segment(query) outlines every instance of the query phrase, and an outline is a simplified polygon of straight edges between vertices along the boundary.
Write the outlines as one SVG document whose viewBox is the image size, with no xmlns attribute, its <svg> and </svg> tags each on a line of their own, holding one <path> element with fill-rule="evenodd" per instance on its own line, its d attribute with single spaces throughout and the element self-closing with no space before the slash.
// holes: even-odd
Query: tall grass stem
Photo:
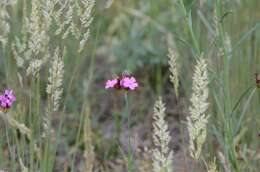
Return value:
<svg viewBox="0 0 260 172">
<path fill-rule="evenodd" d="M 128 146 L 127 161 L 127 166 L 128 172 L 133 172 L 133 155 L 131 145 L 131 133 L 132 135 L 131 128 L 131 123 L 129 111 L 129 107 L 128 94 L 126 90 L 124 94 L 125 104 L 125 114 L 127 118 L 127 122 L 128 142 Z"/>
</svg>

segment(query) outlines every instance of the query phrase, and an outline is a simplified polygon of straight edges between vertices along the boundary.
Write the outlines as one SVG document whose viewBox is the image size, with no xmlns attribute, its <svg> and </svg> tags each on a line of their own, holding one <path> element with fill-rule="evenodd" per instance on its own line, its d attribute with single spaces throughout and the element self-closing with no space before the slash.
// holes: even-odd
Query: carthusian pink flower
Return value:
<svg viewBox="0 0 260 172">
<path fill-rule="evenodd" d="M 114 79 L 110 80 L 107 81 L 105 85 L 105 87 L 106 89 L 111 88 L 113 88 L 125 90 L 135 90 L 138 86 L 138 84 L 136 80 L 133 76 L 127 75 L 123 75 L 120 77 L 118 77 Z"/>
<path fill-rule="evenodd" d="M 5 109 L 6 108 L 10 108 L 12 104 L 12 103 L 9 99 L 2 95 L 0 95 L 0 106 Z"/>
<path fill-rule="evenodd" d="M 125 91 L 124 92 L 125 100 L 125 107 L 126 111 L 123 112 L 126 113 L 128 126 L 128 133 L 130 133 L 131 128 L 129 124 L 131 123 L 130 118 L 130 116 L 128 112 L 129 111 L 128 106 L 128 91 L 131 90 L 135 90 L 138 86 L 138 84 L 135 78 L 134 77 L 129 75 L 128 73 L 124 72 L 122 75 L 111 80 L 107 80 L 105 87 L 106 89 L 111 88 L 112 88 Z M 128 171 L 132 171 L 131 168 L 133 164 L 131 157 L 132 153 L 131 146 L 131 137 L 132 136 L 128 135 L 128 153 L 127 157 L 128 157 L 127 161 Z"/>
<path fill-rule="evenodd" d="M 9 89 L 5 90 L 3 94 L 1 95 L 0 96 L 0 109 L 4 109 L 4 110 L 8 109 L 12 106 L 13 102 L 17 101 L 16 100 L 16 99 L 15 95 L 14 95 L 12 90 L 7 90 Z"/>
<path fill-rule="evenodd" d="M 120 81 L 120 86 L 126 89 L 135 90 L 138 86 L 138 84 L 135 78 L 131 76 L 127 76 L 123 77 Z"/>
<path fill-rule="evenodd" d="M 16 97 L 13 95 L 13 91 L 11 90 L 6 89 L 4 92 L 4 96 L 10 100 L 12 102 L 16 101 Z"/>
<path fill-rule="evenodd" d="M 116 84 L 117 86 L 118 80 L 119 79 L 111 79 L 113 80 L 108 80 L 106 83 L 105 87 L 106 89 L 111 88 L 115 88 Z"/>
</svg>

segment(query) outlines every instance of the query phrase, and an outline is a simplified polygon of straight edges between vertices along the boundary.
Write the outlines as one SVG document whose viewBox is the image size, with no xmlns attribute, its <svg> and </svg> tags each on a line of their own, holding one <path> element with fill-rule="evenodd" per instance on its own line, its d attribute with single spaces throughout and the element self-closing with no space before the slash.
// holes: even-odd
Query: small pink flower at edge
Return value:
<svg viewBox="0 0 260 172">
<path fill-rule="evenodd" d="M 115 88 L 115 87 L 118 82 L 118 80 L 117 79 L 113 79 L 111 80 L 107 80 L 106 85 L 105 83 L 105 87 L 106 89 L 111 88 Z"/>
<path fill-rule="evenodd" d="M 2 95 L 0 95 L 0 107 L 5 108 L 10 108 L 12 104 L 12 103 L 9 99 Z"/>
<path fill-rule="evenodd" d="M 4 94 L 0 95 L 0 108 L 7 109 L 11 107 L 13 103 L 14 101 L 15 103 L 16 99 L 15 95 L 14 95 L 12 90 L 6 90 L 5 89 Z"/>
<path fill-rule="evenodd" d="M 4 96 L 10 100 L 12 102 L 16 101 L 16 97 L 13 95 L 13 91 L 11 90 L 6 89 L 4 92 Z"/>
</svg>

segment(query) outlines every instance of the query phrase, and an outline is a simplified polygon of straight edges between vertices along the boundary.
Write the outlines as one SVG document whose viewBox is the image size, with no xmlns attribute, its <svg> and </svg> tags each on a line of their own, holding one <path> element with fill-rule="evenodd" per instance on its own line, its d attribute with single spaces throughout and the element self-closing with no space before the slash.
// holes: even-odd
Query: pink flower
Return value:
<svg viewBox="0 0 260 172">
<path fill-rule="evenodd" d="M 131 76 L 127 76 L 123 77 L 120 81 L 120 85 L 121 87 L 126 89 L 135 90 L 138 86 L 138 84 L 135 78 Z"/>
<path fill-rule="evenodd" d="M 0 110 L 1 108 L 3 109 L 7 109 L 11 107 L 14 101 L 15 103 L 16 99 L 15 95 L 14 95 L 12 90 L 8 90 L 8 89 L 4 91 L 4 94 L 0 95 Z"/>
<path fill-rule="evenodd" d="M 115 88 L 116 84 L 117 86 L 118 80 L 119 79 L 111 79 L 113 80 L 108 80 L 106 83 L 105 87 L 106 89 L 111 88 Z"/>
<path fill-rule="evenodd" d="M 121 76 L 111 80 L 107 80 L 106 85 L 105 83 L 105 87 L 106 89 L 111 88 L 119 89 L 124 90 L 134 90 L 139 86 L 135 78 L 132 76 L 124 74 L 121 75 Z"/>
<path fill-rule="evenodd" d="M 10 108 L 12 104 L 12 101 L 9 100 L 9 99 L 2 95 L 0 95 L 0 107 L 5 108 L 3 109 Z"/>
<path fill-rule="evenodd" d="M 4 96 L 10 100 L 12 102 L 16 101 L 16 97 L 13 95 L 13 91 L 11 90 L 6 89 L 4 92 Z"/>
</svg>

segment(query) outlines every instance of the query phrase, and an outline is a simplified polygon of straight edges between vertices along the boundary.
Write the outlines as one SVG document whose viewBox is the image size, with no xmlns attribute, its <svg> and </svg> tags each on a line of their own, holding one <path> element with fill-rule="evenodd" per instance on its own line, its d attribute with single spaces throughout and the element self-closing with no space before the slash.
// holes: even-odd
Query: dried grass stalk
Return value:
<svg viewBox="0 0 260 172">
<path fill-rule="evenodd" d="M 155 147 L 153 150 L 153 171 L 156 172 L 171 172 L 172 170 L 173 151 L 169 149 L 169 144 L 171 139 L 170 134 L 168 129 L 168 125 L 164 118 L 165 118 L 165 106 L 162 101 L 162 100 L 161 96 L 156 102 L 154 108 L 154 112 L 153 119 L 154 117 L 153 130 L 153 140 Z"/>
<path fill-rule="evenodd" d="M 92 172 L 93 170 L 95 160 L 95 156 L 94 149 L 92 143 L 92 133 L 91 124 L 90 115 L 90 111 L 89 107 L 86 107 L 85 111 L 85 115 L 84 130 L 85 151 L 84 154 L 86 160 L 85 167 L 85 172 Z"/>
<path fill-rule="evenodd" d="M 198 161 L 199 158 L 201 153 L 202 147 L 206 139 L 207 131 L 208 115 L 205 114 L 207 110 L 209 105 L 208 100 L 208 79 L 207 64 L 205 60 L 206 59 L 201 58 L 197 61 L 197 65 L 195 67 L 195 73 L 194 71 L 192 90 L 193 92 L 191 98 L 191 105 L 189 108 L 190 116 L 187 117 L 188 126 L 189 138 L 189 150 L 191 157 Z"/>
</svg>

